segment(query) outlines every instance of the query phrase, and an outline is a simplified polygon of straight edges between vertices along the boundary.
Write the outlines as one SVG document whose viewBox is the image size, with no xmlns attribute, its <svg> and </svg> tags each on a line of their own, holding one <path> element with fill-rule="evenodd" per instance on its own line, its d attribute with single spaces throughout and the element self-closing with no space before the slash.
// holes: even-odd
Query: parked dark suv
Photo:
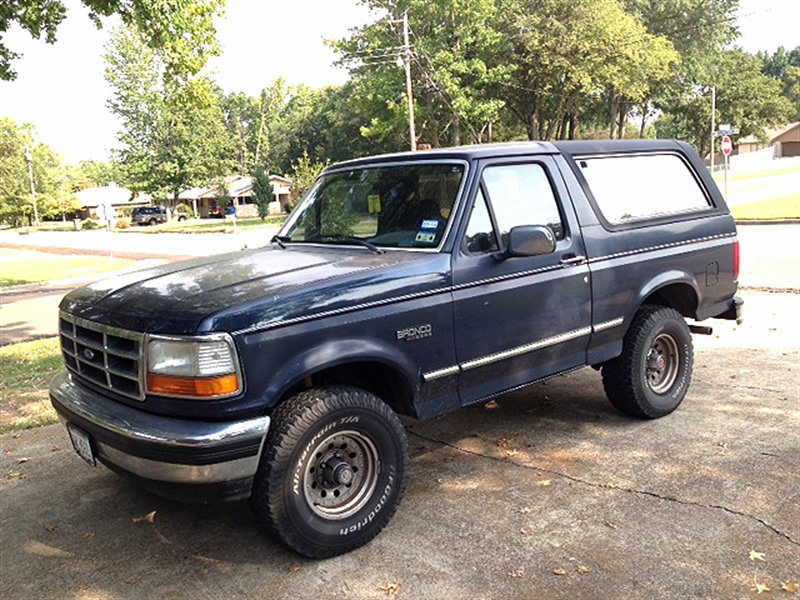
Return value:
<svg viewBox="0 0 800 600">
<path fill-rule="evenodd" d="M 166 207 L 160 205 L 151 207 L 137 207 L 133 209 L 131 219 L 131 224 L 146 225 L 155 225 L 160 223 L 164 223 L 168 221 L 168 216 Z M 183 221 L 187 218 L 186 214 L 176 210 L 174 214 L 174 218 L 179 221 Z"/>
<path fill-rule="evenodd" d="M 376 536 L 395 512 L 407 483 L 409 449 L 398 413 L 425 420 L 588 365 L 600 370 L 607 397 L 621 412 L 649 420 L 673 412 L 685 398 L 693 375 L 692 333 L 709 333 L 711 329 L 684 320 L 740 319 L 742 303 L 736 296 L 740 252 L 734 222 L 722 196 L 692 147 L 672 140 L 483 145 L 360 159 L 331 166 L 320 176 L 269 247 L 172 264 L 80 288 L 66 295 L 60 306 L 60 336 L 66 370 L 53 381 L 50 395 L 79 455 L 92 465 L 99 461 L 156 492 L 189 501 L 247 497 L 258 520 L 288 546 L 310 557 L 328 557 L 357 548 Z"/>
</svg>

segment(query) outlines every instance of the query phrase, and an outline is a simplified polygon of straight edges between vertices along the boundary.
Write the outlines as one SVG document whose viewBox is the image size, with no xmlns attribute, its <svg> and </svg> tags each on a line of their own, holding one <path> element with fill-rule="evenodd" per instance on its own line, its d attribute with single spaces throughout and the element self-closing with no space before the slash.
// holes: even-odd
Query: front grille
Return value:
<svg viewBox="0 0 800 600">
<path fill-rule="evenodd" d="M 67 368 L 79 378 L 117 394 L 140 401 L 144 401 L 142 346 L 143 334 L 116 328 L 79 318 L 62 312 L 59 321 L 59 329 L 62 353 Z"/>
</svg>

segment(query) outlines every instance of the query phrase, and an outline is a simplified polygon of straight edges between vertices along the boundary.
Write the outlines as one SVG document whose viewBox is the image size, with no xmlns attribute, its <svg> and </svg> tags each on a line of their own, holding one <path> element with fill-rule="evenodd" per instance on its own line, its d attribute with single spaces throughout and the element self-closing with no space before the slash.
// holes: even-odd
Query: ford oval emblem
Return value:
<svg viewBox="0 0 800 600">
<path fill-rule="evenodd" d="M 91 349 L 87 348 L 82 351 L 84 357 L 88 360 L 92 360 L 95 358 L 95 354 Z"/>
</svg>

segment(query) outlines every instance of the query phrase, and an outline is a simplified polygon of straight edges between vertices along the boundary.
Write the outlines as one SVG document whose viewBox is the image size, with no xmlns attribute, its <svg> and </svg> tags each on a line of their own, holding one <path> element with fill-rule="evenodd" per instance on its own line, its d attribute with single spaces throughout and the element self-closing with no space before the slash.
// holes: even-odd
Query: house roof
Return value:
<svg viewBox="0 0 800 600">
<path fill-rule="evenodd" d="M 93 208 L 104 204 L 116 206 L 130 204 L 135 201 L 138 202 L 147 202 L 152 198 L 148 195 L 136 195 L 130 190 L 112 183 L 107 186 L 88 188 L 80 191 L 75 194 L 78 198 L 82 208 Z"/>
<path fill-rule="evenodd" d="M 770 143 L 774 143 L 777 138 L 780 137 L 794 128 L 800 126 L 800 122 L 795 122 L 782 126 L 778 128 L 765 128 L 765 136 L 770 140 Z M 759 136 L 751 135 L 739 139 L 736 143 L 740 144 L 744 143 L 749 144 L 757 143 L 761 141 L 758 137 Z"/>
<path fill-rule="evenodd" d="M 252 195 L 253 181 L 251 177 L 237 175 L 224 178 L 228 193 L 232 197 L 244 197 Z M 182 200 L 207 199 L 213 199 L 216 195 L 217 186 L 213 185 L 206 187 L 195 187 L 180 193 L 178 198 Z M 277 183 L 287 186 L 291 185 L 291 180 L 285 177 L 277 175 L 269 175 L 270 182 L 274 184 Z"/>
</svg>

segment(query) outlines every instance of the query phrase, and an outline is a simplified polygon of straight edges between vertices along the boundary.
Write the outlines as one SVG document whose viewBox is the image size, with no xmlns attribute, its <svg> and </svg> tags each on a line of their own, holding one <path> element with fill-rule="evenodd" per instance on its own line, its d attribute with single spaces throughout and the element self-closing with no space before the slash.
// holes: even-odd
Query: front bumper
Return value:
<svg viewBox="0 0 800 600">
<path fill-rule="evenodd" d="M 154 415 L 117 402 L 77 383 L 65 370 L 53 380 L 50 390 L 52 404 L 62 420 L 78 427 L 89 434 L 94 453 L 101 462 L 124 475 L 129 475 L 156 493 L 185 500 L 231 499 L 249 495 L 250 485 L 258 467 L 261 451 L 271 420 L 266 416 L 231 422 L 201 422 Z M 210 498 L 205 498 L 200 487 L 214 491 Z"/>
</svg>

